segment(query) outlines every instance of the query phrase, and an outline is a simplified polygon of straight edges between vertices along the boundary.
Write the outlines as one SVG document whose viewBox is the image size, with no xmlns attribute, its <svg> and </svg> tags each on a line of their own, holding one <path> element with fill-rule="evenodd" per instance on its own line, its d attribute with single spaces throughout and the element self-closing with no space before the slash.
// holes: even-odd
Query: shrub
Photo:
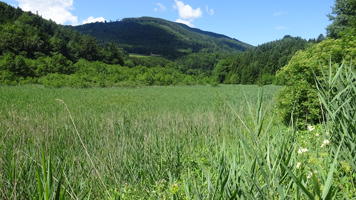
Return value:
<svg viewBox="0 0 356 200">
<path fill-rule="evenodd" d="M 344 59 L 349 60 L 356 57 L 356 40 L 352 37 L 335 40 L 331 39 L 327 39 L 316 45 L 310 47 L 305 51 L 300 51 L 295 54 L 286 66 L 283 67 L 277 74 L 277 83 L 285 86 L 282 88 L 276 96 L 277 104 L 277 109 L 280 116 L 285 124 L 294 123 L 296 126 L 301 127 L 309 123 L 313 124 L 321 121 L 320 103 L 318 98 L 314 75 L 319 80 L 323 77 L 321 69 L 329 70 L 328 69 L 330 58 L 332 58 L 333 62 L 338 63 Z"/>
</svg>

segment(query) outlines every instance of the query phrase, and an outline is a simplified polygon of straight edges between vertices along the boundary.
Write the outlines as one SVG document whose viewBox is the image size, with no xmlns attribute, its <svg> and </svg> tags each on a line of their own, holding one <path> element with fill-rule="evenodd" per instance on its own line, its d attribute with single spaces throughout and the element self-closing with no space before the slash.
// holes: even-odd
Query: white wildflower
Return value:
<svg viewBox="0 0 356 200">
<path fill-rule="evenodd" d="M 323 141 L 323 145 L 322 143 L 321 148 L 325 146 L 330 144 L 330 141 L 326 139 Z"/>
<path fill-rule="evenodd" d="M 316 137 L 320 136 L 319 135 L 319 133 L 316 133 Z"/>
<path fill-rule="evenodd" d="M 299 169 L 301 165 L 301 163 L 299 161 L 296 166 L 297 169 Z"/>
<path fill-rule="evenodd" d="M 307 177 L 309 180 L 313 175 L 317 174 L 317 170 L 313 170 L 315 171 L 309 173 Z"/>
<path fill-rule="evenodd" d="M 314 175 L 312 174 L 314 173 L 310 172 L 307 177 L 309 179 Z"/>
<path fill-rule="evenodd" d="M 301 148 L 298 150 L 298 154 L 301 154 L 309 151 L 308 150 L 307 148 Z"/>
<path fill-rule="evenodd" d="M 330 141 L 326 139 L 322 142 L 326 145 L 329 145 L 330 143 Z"/>
<path fill-rule="evenodd" d="M 308 130 L 310 131 L 312 131 L 316 128 L 310 125 L 308 125 Z"/>
</svg>

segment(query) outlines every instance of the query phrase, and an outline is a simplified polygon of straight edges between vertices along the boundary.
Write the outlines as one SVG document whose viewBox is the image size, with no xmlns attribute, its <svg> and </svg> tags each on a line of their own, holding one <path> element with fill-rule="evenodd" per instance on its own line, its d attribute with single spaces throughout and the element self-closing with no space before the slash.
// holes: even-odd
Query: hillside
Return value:
<svg viewBox="0 0 356 200">
<path fill-rule="evenodd" d="M 97 39 L 99 43 L 105 44 L 104 43 L 112 41 L 129 53 L 149 54 L 159 54 L 164 57 L 169 58 L 175 58 L 192 53 L 202 52 L 207 53 L 224 53 L 241 52 L 253 46 L 220 34 L 204 31 L 186 26 L 186 25 L 157 18 L 145 17 L 140 18 L 129 18 L 114 22 L 106 23 L 108 22 L 94 23 L 72 27 L 76 30 L 83 34 L 89 34 Z"/>
</svg>

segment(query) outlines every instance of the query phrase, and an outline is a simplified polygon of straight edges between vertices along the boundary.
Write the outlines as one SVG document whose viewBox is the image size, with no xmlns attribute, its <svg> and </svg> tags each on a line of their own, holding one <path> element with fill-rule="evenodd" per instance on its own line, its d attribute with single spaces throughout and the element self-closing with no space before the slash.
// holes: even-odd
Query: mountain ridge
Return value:
<svg viewBox="0 0 356 200">
<path fill-rule="evenodd" d="M 175 58 L 192 53 L 202 52 L 209 53 L 227 53 L 242 52 L 249 48 L 252 48 L 253 46 L 232 38 L 225 35 L 190 27 L 184 24 L 173 22 L 159 18 L 147 17 L 142 17 L 138 18 L 125 18 L 119 21 L 111 22 L 99 22 L 70 27 L 84 34 L 89 34 L 97 39 L 99 43 L 115 42 L 120 47 L 130 53 L 148 54 L 158 54 L 168 58 Z"/>
</svg>

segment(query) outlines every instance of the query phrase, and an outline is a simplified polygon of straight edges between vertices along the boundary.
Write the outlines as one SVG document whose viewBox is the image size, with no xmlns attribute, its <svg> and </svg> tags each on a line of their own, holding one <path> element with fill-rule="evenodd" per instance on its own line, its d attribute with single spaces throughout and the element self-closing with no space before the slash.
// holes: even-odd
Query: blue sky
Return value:
<svg viewBox="0 0 356 200">
<path fill-rule="evenodd" d="M 60 24 L 75 25 L 102 20 L 113 21 L 119 20 L 123 18 L 148 16 L 161 18 L 172 21 L 180 22 L 199 29 L 224 34 L 228 36 L 256 46 L 268 42 L 280 39 L 285 35 L 298 36 L 306 39 L 313 38 L 317 38 L 320 33 L 326 35 L 325 27 L 331 23 L 325 15 L 332 12 L 331 8 L 334 4 L 334 0 L 228 0 L 121 0 L 39 0 L 5 0 L 5 2 L 15 7 L 19 7 L 26 11 L 38 12 L 39 14 L 48 19 L 50 18 Z"/>
</svg>

